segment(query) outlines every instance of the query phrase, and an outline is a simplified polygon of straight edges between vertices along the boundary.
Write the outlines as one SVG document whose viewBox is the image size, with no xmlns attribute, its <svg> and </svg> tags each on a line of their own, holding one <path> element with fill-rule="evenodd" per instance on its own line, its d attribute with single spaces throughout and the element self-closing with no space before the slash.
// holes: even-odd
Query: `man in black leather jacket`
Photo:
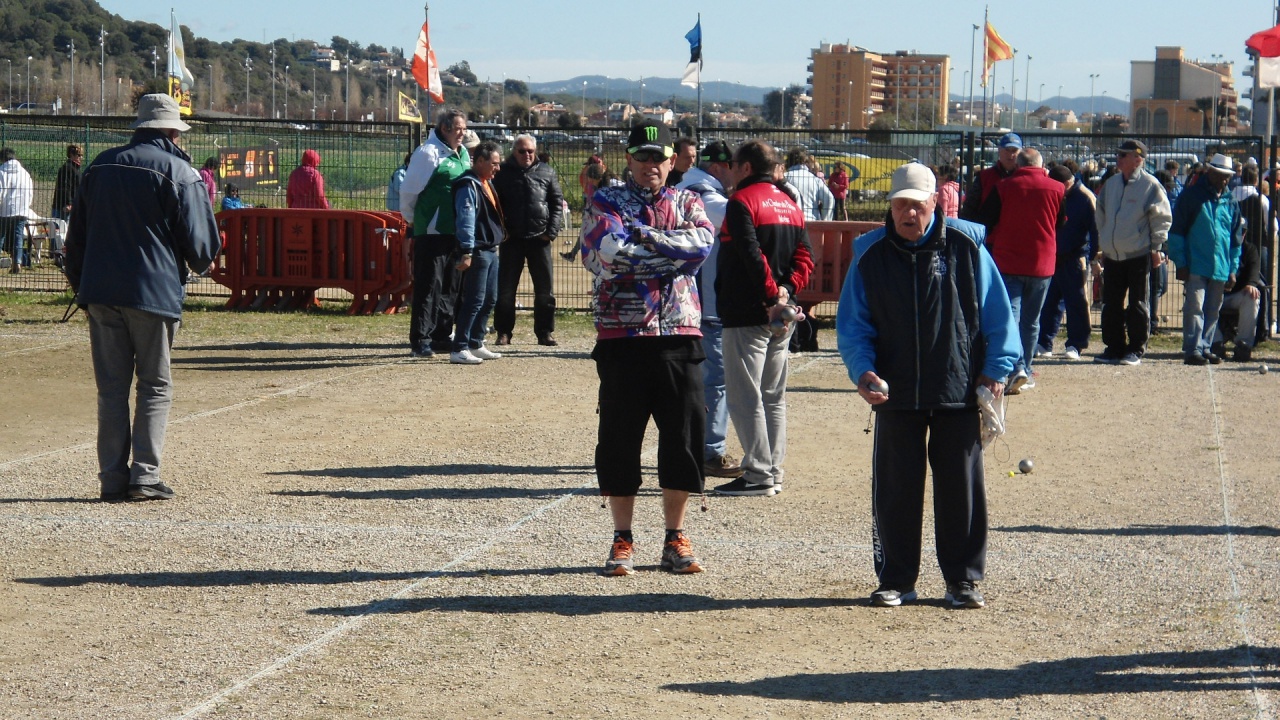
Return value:
<svg viewBox="0 0 1280 720">
<path fill-rule="evenodd" d="M 509 345 L 515 324 L 515 299 L 520 278 L 527 261 L 534 290 L 534 331 L 540 345 L 555 346 L 555 300 L 552 290 L 552 263 L 551 246 L 561 229 L 563 198 L 557 175 L 551 167 L 537 159 L 536 139 L 530 135 L 520 135 L 515 140 L 511 156 L 504 164 L 493 182 L 502 208 L 508 239 L 499 247 L 499 287 L 494 319 L 498 345 Z"/>
</svg>

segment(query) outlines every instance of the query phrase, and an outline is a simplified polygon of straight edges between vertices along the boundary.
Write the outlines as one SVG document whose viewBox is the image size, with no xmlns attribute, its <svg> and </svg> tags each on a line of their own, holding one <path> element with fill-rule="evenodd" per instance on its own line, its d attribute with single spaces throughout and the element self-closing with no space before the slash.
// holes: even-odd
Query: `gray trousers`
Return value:
<svg viewBox="0 0 1280 720">
<path fill-rule="evenodd" d="M 102 493 L 120 493 L 130 485 L 146 485 L 160 483 L 159 469 L 167 422 L 173 394 L 170 372 L 170 351 L 180 321 L 132 308 L 104 305 L 92 305 L 86 308 L 89 321 L 92 359 L 97 389 L 98 419 L 97 445 Z M 129 395 L 135 374 L 137 378 L 136 409 L 131 423 Z"/>
<path fill-rule="evenodd" d="M 794 323 L 783 337 L 774 337 L 767 326 L 723 328 L 723 354 L 726 396 L 729 414 L 743 450 L 742 466 L 745 480 L 750 484 L 781 485 L 783 481 L 782 465 L 786 455 L 786 389 L 789 356 L 788 347 L 791 333 L 794 329 Z"/>
</svg>

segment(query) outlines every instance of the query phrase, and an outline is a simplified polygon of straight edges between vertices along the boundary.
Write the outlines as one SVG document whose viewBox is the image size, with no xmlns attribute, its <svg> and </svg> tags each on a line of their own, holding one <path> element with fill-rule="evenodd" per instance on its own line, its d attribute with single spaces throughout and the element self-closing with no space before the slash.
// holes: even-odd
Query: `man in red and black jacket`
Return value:
<svg viewBox="0 0 1280 720">
<path fill-rule="evenodd" d="M 998 139 L 998 158 L 997 163 L 978 172 L 966 194 L 959 212 L 960 218 L 981 223 L 982 206 L 1000 182 L 1011 175 L 1016 169 L 1016 159 L 1019 151 L 1023 149 L 1023 144 L 1019 135 L 1009 132 Z"/>
<path fill-rule="evenodd" d="M 731 166 L 736 188 L 728 203 L 724 225 L 720 231 L 721 246 L 715 285 L 718 312 L 723 325 L 723 351 L 728 409 L 744 452 L 741 477 L 714 489 L 727 495 L 773 495 L 781 490 L 786 447 L 785 402 L 789 341 L 795 322 L 782 316 L 796 310 L 789 300 L 807 285 L 813 266 L 803 213 L 798 205 L 773 182 L 773 172 L 778 155 L 767 142 L 751 140 L 738 147 Z"/>
</svg>

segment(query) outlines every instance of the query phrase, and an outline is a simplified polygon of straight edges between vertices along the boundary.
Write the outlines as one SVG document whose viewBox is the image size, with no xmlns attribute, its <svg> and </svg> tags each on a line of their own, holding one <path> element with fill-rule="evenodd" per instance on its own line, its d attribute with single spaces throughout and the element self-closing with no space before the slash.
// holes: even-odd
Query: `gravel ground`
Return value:
<svg viewBox="0 0 1280 720">
<path fill-rule="evenodd" d="M 1130 368 L 1041 360 L 1037 388 L 1009 401 L 1009 435 L 986 456 L 992 528 L 984 611 L 946 610 L 928 528 L 918 604 L 895 609 L 871 609 L 868 414 L 832 351 L 792 358 L 787 492 L 773 498 L 708 498 L 709 512 L 692 511 L 686 525 L 708 572 L 677 578 L 656 570 L 662 526 L 655 492 L 640 498 L 636 528 L 641 571 L 628 579 L 598 576 L 610 537 L 608 514 L 592 491 L 595 372 L 583 323 L 561 327 L 559 348 L 536 347 L 526 320 L 508 357 L 473 368 L 405 357 L 402 318 L 367 318 L 329 337 L 243 328 L 246 316 L 205 312 L 180 333 L 175 355 L 176 399 L 165 455 L 165 477 L 179 495 L 173 502 L 97 504 L 93 390 L 84 322 L 56 325 L 11 308 L 0 326 L 0 520 L 0 718 L 312 718 L 499 717 L 730 718 L 1104 717 L 1275 718 L 1280 707 L 1280 502 L 1275 459 L 1280 373 L 1260 375 L 1256 365 L 1188 368 L 1171 352 Z M 1024 456 L 1036 460 L 1032 475 L 1007 475 Z"/>
</svg>

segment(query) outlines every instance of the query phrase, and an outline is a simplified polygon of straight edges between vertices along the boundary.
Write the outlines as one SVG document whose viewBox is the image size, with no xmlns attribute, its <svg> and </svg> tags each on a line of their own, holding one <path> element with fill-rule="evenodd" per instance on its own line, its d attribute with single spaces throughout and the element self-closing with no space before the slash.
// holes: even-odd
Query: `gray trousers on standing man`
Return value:
<svg viewBox="0 0 1280 720">
<path fill-rule="evenodd" d="M 160 463 L 173 390 L 170 372 L 170 351 L 180 320 L 126 307 L 96 304 L 86 307 L 89 323 L 92 359 L 97 388 L 98 420 L 98 449 L 101 490 L 104 494 L 125 492 L 129 485 L 152 485 L 160 482 Z M 132 423 L 129 414 L 129 395 L 135 373 L 137 378 L 136 405 Z"/>
<path fill-rule="evenodd" d="M 773 336 L 768 326 L 725 327 L 722 334 L 725 384 L 729 414 L 743 450 L 742 466 L 746 483 L 758 485 L 771 485 L 780 490 L 783 482 L 783 463 L 786 452 L 786 390 L 789 357 L 788 344 L 795 324 L 791 324 L 782 337 Z"/>
</svg>

